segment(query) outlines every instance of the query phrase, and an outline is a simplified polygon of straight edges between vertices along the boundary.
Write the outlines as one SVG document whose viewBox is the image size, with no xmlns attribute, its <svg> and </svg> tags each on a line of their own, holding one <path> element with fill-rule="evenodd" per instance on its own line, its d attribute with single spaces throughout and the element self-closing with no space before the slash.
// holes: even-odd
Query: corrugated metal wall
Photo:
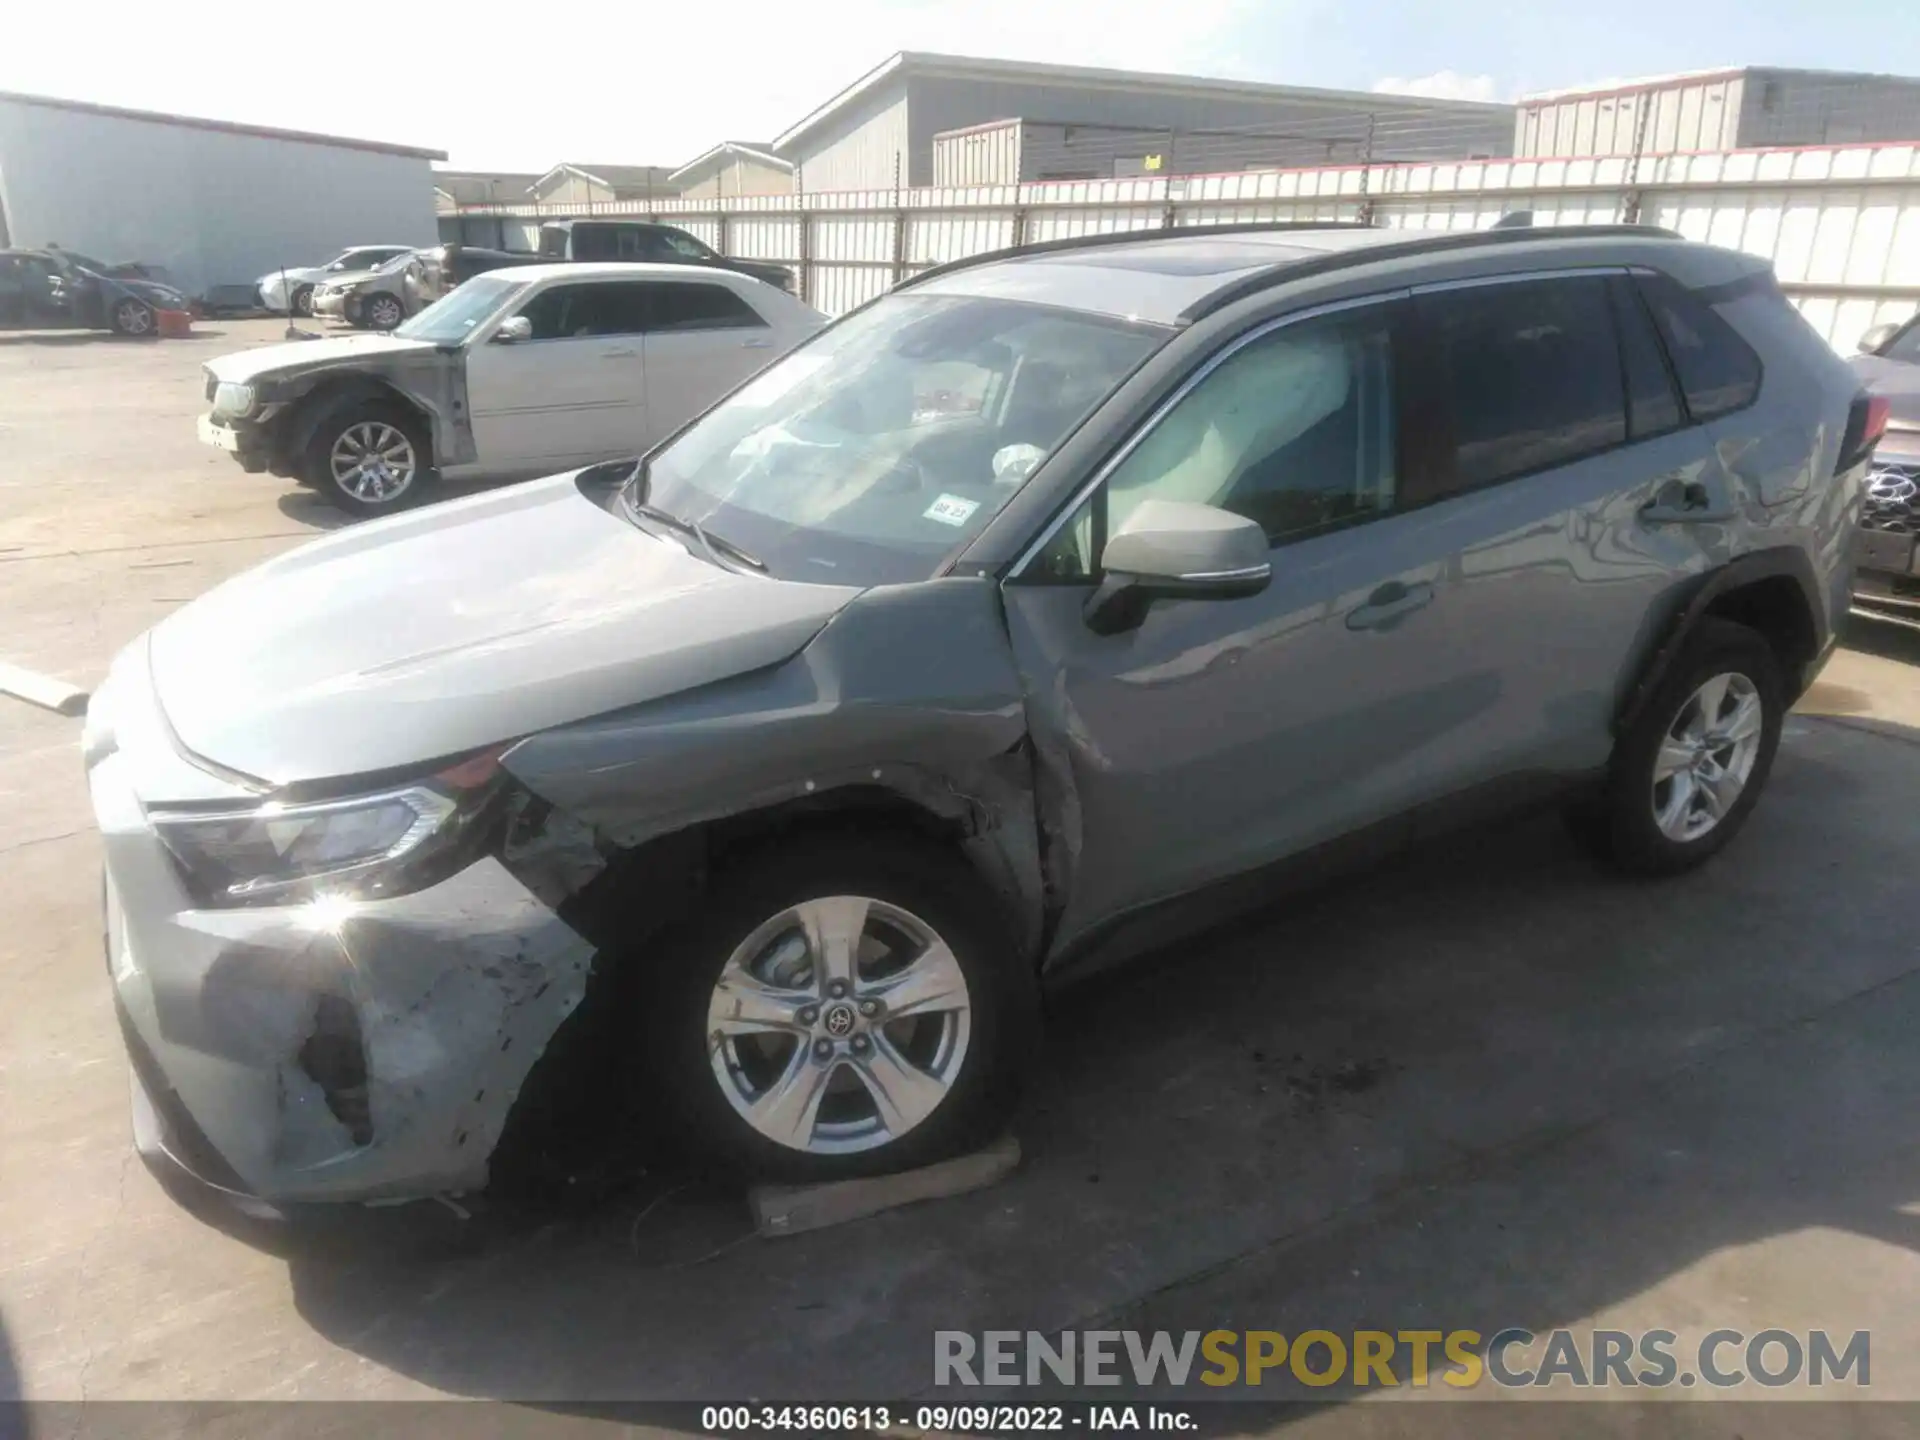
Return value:
<svg viewBox="0 0 1920 1440">
<path fill-rule="evenodd" d="M 785 155 L 796 163 L 796 190 L 812 192 L 849 191 L 912 184 L 908 100 L 905 85 L 897 80 L 882 87 L 837 121 L 833 126 Z"/>
<path fill-rule="evenodd" d="M 1024 136 L 1024 121 L 1010 120 L 1001 123 L 975 126 L 934 137 L 932 183 L 937 187 L 975 186 L 1019 183 L 1023 178 L 1021 153 Z"/>
<path fill-rule="evenodd" d="M 1636 153 L 1651 154 L 1729 149 L 1737 146 L 1744 83 L 1740 75 L 1723 75 L 1642 88 L 1523 103 L 1516 120 L 1514 154 L 1523 158 L 1565 158 Z"/>
<path fill-rule="evenodd" d="M 1619 221 L 1638 203 L 1640 218 L 1696 239 L 1751 251 L 1772 260 L 1784 288 L 1817 330 L 1844 352 L 1874 322 L 1905 317 L 1920 304 L 1920 141 L 1852 147 L 1564 160 L 1507 160 L 1271 171 L 1224 175 L 862 192 L 616 207 L 681 223 L 728 252 L 800 266 L 804 296 L 827 313 L 842 313 L 928 265 L 1017 244 L 1091 233 L 1242 221 L 1355 221 L 1418 229 L 1482 229 L 1510 211 L 1530 210 L 1541 225 Z"/>
<path fill-rule="evenodd" d="M 57 243 L 108 262 L 138 261 L 163 267 L 184 290 L 197 296 L 219 286 L 248 286 L 279 265 L 319 264 L 349 244 L 432 244 L 436 237 L 433 175 L 427 158 L 0 99 L 0 176 L 14 244 L 31 248 Z"/>
</svg>

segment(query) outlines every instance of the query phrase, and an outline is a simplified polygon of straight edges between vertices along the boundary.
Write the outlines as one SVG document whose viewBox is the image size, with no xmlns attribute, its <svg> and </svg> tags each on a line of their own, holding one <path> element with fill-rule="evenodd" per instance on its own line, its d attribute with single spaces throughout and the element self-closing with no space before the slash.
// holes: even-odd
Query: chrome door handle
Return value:
<svg viewBox="0 0 1920 1440">
<path fill-rule="evenodd" d="M 1365 604 L 1349 613 L 1345 622 L 1348 629 L 1357 631 L 1392 628 L 1399 620 L 1431 603 L 1436 593 L 1431 583 L 1421 582 L 1410 586 L 1398 581 L 1390 581 L 1375 589 Z"/>
<path fill-rule="evenodd" d="M 772 343 L 769 339 L 761 338 L 743 340 L 741 348 L 748 349 L 758 349 L 771 348 Z"/>
</svg>

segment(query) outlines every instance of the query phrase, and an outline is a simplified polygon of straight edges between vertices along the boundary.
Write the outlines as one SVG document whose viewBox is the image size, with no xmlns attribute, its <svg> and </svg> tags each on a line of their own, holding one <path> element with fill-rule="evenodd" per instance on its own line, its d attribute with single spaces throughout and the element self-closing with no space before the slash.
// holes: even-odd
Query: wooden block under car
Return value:
<svg viewBox="0 0 1920 1440">
<path fill-rule="evenodd" d="M 856 1220 L 899 1206 L 967 1193 L 999 1181 L 1016 1169 L 1020 1156 L 1019 1141 L 1009 1134 L 974 1152 L 901 1174 L 809 1185 L 760 1185 L 749 1190 L 748 1200 L 759 1234 L 772 1237 L 796 1234 Z"/>
</svg>

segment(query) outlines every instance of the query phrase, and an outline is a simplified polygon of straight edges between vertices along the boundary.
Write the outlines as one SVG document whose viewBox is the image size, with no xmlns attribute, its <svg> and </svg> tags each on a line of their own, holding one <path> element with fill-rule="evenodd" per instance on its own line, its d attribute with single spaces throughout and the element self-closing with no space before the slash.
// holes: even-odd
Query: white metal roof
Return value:
<svg viewBox="0 0 1920 1440">
<path fill-rule="evenodd" d="M 795 168 L 791 162 L 775 154 L 768 147 L 747 142 L 722 141 L 671 173 L 667 178 L 670 183 L 685 183 L 686 179 L 709 165 L 717 159 L 727 155 L 736 155 L 766 166 L 790 172 Z"/>
<path fill-rule="evenodd" d="M 1277 100 L 1351 107 L 1357 105 L 1376 111 L 1423 110 L 1482 116 L 1513 109 L 1506 104 L 1292 86 L 1262 82 L 971 57 L 925 52 L 900 51 L 824 103 L 774 140 L 774 149 L 785 150 L 807 133 L 891 78 L 911 75 L 984 80 L 1019 80 L 1087 89 L 1122 89 L 1166 94 Z"/>
<path fill-rule="evenodd" d="M 0 90 L 0 101 L 64 110 L 116 118 L 238 135 L 384 153 L 431 160 L 445 160 L 448 156 L 442 151 L 370 140 L 141 110 L 77 100 Z"/>
</svg>

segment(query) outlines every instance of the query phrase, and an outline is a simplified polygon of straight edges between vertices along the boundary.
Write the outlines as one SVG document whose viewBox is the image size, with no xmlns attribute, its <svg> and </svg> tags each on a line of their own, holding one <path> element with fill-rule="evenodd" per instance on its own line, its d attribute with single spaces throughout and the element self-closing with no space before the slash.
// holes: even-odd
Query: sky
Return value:
<svg viewBox="0 0 1920 1440">
<path fill-rule="evenodd" d="M 0 56 L 0 88 L 447 150 L 453 167 L 543 171 L 559 161 L 680 165 L 722 139 L 768 140 L 896 51 L 904 49 L 1503 101 L 1525 93 L 1676 71 L 1763 64 L 1920 74 L 1920 19 L 1913 0 L 1456 0 L 1071 0 L 722 0 L 708 4 L 567 0 L 546 24 L 539 6 L 470 0 L 454 5 L 209 4 L 203 0 L 91 0 L 81 36 L 62 5 L 11 6 Z"/>
</svg>

